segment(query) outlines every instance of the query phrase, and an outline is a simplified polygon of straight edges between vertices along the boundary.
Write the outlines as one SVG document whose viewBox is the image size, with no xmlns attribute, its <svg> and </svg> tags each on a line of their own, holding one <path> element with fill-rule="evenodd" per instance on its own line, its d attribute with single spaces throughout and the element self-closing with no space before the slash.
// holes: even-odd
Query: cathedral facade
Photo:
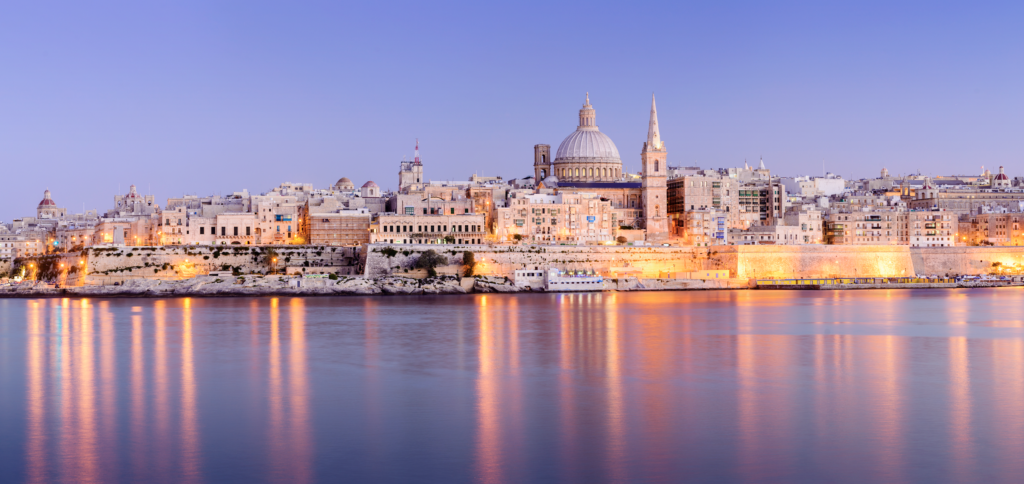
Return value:
<svg viewBox="0 0 1024 484">
<path fill-rule="evenodd" d="M 646 229 L 648 240 L 659 241 L 668 238 L 667 194 L 666 183 L 668 169 L 666 165 L 667 153 L 658 128 L 656 108 L 653 97 L 648 137 L 641 151 L 641 171 L 639 179 L 624 173 L 618 150 L 612 139 L 600 131 L 596 123 L 596 111 L 590 103 L 588 92 L 584 105 L 580 110 L 578 128 L 562 141 L 552 159 L 550 145 L 540 144 L 534 146 L 534 176 L 538 187 L 557 188 L 560 192 L 581 193 L 595 193 L 610 202 L 616 211 L 617 223 L 622 227 Z"/>
</svg>

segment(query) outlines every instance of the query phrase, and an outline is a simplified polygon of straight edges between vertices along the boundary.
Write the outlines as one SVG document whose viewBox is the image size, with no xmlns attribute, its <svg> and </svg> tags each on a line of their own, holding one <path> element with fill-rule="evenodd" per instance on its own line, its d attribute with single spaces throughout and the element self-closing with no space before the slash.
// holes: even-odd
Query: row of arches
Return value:
<svg viewBox="0 0 1024 484">
<path fill-rule="evenodd" d="M 554 175 L 563 178 L 576 178 L 585 177 L 594 178 L 615 179 L 619 178 L 621 174 L 621 170 L 616 168 L 557 168 Z"/>
</svg>

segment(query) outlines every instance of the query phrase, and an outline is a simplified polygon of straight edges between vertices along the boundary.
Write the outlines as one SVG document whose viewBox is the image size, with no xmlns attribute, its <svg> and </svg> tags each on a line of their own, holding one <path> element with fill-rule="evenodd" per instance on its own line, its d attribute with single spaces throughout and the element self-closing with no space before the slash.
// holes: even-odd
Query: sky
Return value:
<svg viewBox="0 0 1024 484">
<path fill-rule="evenodd" d="M 70 212 L 111 209 L 114 196 L 133 184 L 163 205 L 169 196 L 265 192 L 287 180 L 327 187 L 345 175 L 358 185 L 373 179 L 385 189 L 396 189 L 399 161 L 412 155 L 417 137 L 428 180 L 466 180 L 472 174 L 513 178 L 531 176 L 534 144 L 557 146 L 575 127 L 587 91 L 601 129 L 617 144 L 626 171 L 637 171 L 648 124 L 651 93 L 657 96 L 660 128 L 671 166 L 733 167 L 762 158 L 774 174 L 789 176 L 834 172 L 846 177 L 875 177 L 884 166 L 894 174 L 975 174 L 1004 165 L 1011 176 L 1020 175 L 1024 144 L 1024 2 L 869 1 L 805 2 L 345 2 L 183 1 L 167 2 L 2 2 L 0 11 L 0 222 L 32 214 L 45 189 Z"/>
</svg>

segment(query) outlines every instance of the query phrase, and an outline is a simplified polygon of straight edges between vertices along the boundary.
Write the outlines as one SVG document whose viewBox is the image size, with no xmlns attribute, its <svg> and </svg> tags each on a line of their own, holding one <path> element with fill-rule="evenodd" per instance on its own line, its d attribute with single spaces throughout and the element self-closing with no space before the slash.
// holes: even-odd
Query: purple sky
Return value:
<svg viewBox="0 0 1024 484">
<path fill-rule="evenodd" d="M 451 3 L 178 1 L 174 2 L 7 2 L 0 6 L 0 179 L 4 180 L 0 221 L 32 213 L 45 188 L 51 189 L 58 204 L 74 211 L 111 208 L 114 194 L 134 183 L 163 203 L 169 195 L 266 191 L 282 181 L 311 182 L 321 188 L 346 175 L 359 185 L 371 178 L 386 188 L 396 187 L 398 161 L 410 154 L 418 136 L 428 179 L 466 179 L 472 172 L 515 178 L 532 174 L 532 145 L 543 142 L 556 147 L 575 127 L 584 92 L 590 91 L 600 128 L 616 142 L 627 170 L 636 171 L 646 132 L 650 93 L 657 93 L 661 128 L 672 165 L 736 166 L 759 157 L 778 175 L 820 174 L 822 165 L 845 176 L 875 176 L 884 165 L 893 173 L 974 173 L 1003 164 L 1011 176 L 1019 175 L 1024 146 L 1024 5 L 1020 2 L 713 2 Z"/>
</svg>

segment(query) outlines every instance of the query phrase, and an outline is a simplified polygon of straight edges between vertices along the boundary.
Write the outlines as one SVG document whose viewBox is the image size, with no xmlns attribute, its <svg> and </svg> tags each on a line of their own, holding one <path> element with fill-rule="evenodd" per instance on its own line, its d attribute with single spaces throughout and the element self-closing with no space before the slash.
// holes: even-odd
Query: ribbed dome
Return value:
<svg viewBox="0 0 1024 484">
<path fill-rule="evenodd" d="M 594 128 L 586 127 L 581 127 L 564 139 L 557 149 L 554 163 L 585 162 L 621 163 L 619 152 L 611 139 L 606 135 Z"/>
<path fill-rule="evenodd" d="M 366 188 L 377 187 L 379 188 L 377 184 L 373 181 L 368 181 L 361 187 Z"/>
</svg>

